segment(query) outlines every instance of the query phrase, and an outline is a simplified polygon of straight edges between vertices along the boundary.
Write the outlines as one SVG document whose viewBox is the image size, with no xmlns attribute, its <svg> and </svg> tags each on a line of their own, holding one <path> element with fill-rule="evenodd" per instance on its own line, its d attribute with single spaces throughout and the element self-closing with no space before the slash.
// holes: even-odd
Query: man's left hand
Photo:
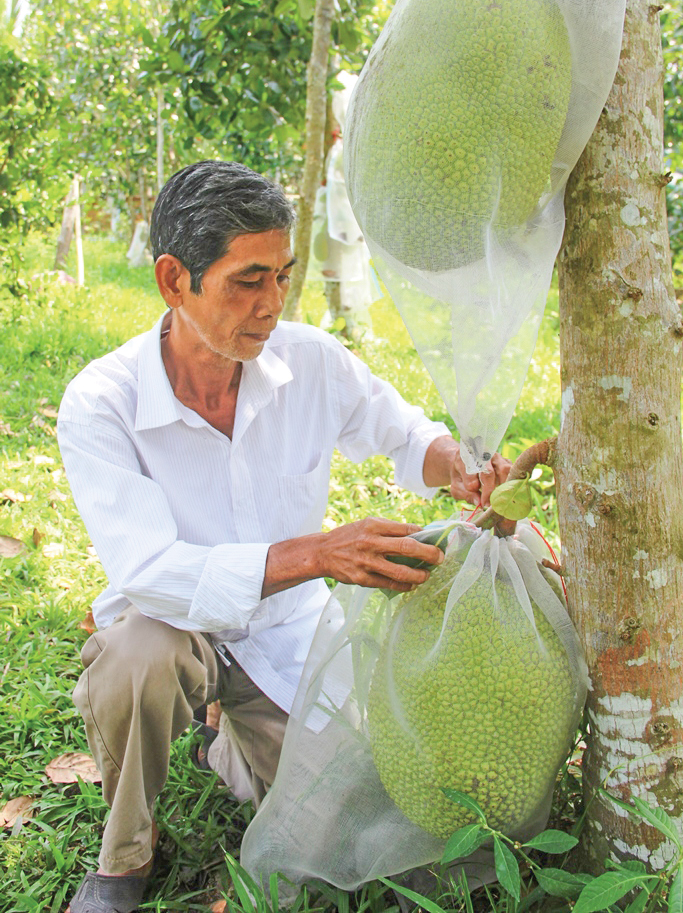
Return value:
<svg viewBox="0 0 683 913">
<path fill-rule="evenodd" d="M 512 464 L 498 453 L 494 453 L 488 468 L 477 474 L 468 474 L 458 448 L 458 452 L 451 464 L 450 479 L 450 491 L 455 500 L 462 499 L 473 505 L 485 508 L 489 506 L 491 493 L 497 486 L 506 481 Z"/>
<path fill-rule="evenodd" d="M 495 452 L 489 464 L 489 468 L 477 474 L 468 474 L 460 453 L 460 446 L 451 436 L 443 436 L 433 440 L 426 452 L 423 471 L 424 482 L 430 487 L 448 486 L 455 500 L 464 500 L 475 506 L 489 507 L 491 492 L 507 479 L 511 466 L 511 462 Z"/>
</svg>

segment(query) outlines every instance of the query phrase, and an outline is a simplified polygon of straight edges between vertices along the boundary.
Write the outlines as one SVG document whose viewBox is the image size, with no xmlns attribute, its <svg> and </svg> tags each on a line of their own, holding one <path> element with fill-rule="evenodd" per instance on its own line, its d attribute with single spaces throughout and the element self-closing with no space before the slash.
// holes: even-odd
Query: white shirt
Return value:
<svg viewBox="0 0 683 913">
<path fill-rule="evenodd" d="M 87 366 L 67 387 L 59 412 L 59 443 L 74 498 L 108 578 L 110 586 L 94 601 L 93 614 L 98 627 L 106 627 L 131 602 L 143 613 L 181 629 L 210 632 L 219 652 L 227 648 L 256 684 L 281 707 L 289 712 L 318 620 L 330 592 L 321 578 L 260 599 L 269 544 L 319 531 L 327 508 L 330 464 L 335 446 L 355 462 L 380 452 L 394 459 L 397 483 L 429 498 L 435 493 L 422 482 L 425 451 L 434 438 L 449 433 L 445 425 L 428 421 L 420 408 L 407 405 L 390 385 L 374 377 L 366 366 L 330 335 L 313 327 L 280 322 L 257 359 L 243 363 L 232 440 L 175 398 L 161 358 L 160 335 L 164 314 L 155 327 Z"/>
</svg>

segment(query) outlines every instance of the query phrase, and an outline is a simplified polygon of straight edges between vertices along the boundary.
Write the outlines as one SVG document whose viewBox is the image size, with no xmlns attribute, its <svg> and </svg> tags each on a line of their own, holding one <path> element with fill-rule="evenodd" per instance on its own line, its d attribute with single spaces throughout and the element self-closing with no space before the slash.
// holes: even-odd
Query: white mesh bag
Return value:
<svg viewBox="0 0 683 913">
<path fill-rule="evenodd" d="M 587 674 L 577 637 L 568 617 L 561 589 L 534 552 L 538 538 L 523 521 L 514 537 L 503 540 L 458 520 L 451 535 L 444 563 L 413 593 L 391 599 L 378 590 L 337 585 L 321 618 L 285 735 L 283 750 L 274 784 L 247 829 L 242 844 L 242 865 L 266 886 L 275 871 L 296 883 L 320 879 L 350 891 L 376 877 L 392 875 L 439 860 L 449 834 L 473 819 L 470 812 L 446 799 L 441 787 L 468 793 L 481 804 L 492 826 L 524 839 L 544 827 L 557 773 L 575 734 L 586 692 Z"/>
<path fill-rule="evenodd" d="M 349 196 L 375 264 L 459 430 L 468 472 L 480 471 L 498 446 L 517 403 L 534 345 L 564 227 L 563 195 L 565 183 L 596 124 L 614 78 L 620 50 L 625 0 L 496 0 L 398 0 L 370 55 L 351 98 L 345 133 L 345 167 Z"/>
</svg>

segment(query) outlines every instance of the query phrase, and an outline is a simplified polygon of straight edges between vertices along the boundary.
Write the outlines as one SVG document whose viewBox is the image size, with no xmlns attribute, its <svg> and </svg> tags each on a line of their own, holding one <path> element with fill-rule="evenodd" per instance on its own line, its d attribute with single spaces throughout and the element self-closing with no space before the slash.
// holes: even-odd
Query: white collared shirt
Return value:
<svg viewBox="0 0 683 913">
<path fill-rule="evenodd" d="M 356 463 L 379 452 L 393 458 L 397 483 L 427 498 L 435 493 L 422 482 L 425 451 L 434 438 L 449 433 L 445 425 L 428 421 L 420 408 L 407 405 L 390 385 L 374 377 L 366 366 L 329 334 L 309 326 L 280 322 L 257 359 L 243 363 L 232 440 L 175 398 L 161 358 L 160 337 L 164 315 L 154 328 L 87 366 L 67 387 L 59 412 L 59 443 L 74 498 L 108 578 L 110 586 L 94 601 L 93 612 L 98 628 L 106 627 L 131 602 L 143 613 L 181 629 L 210 632 L 219 651 L 228 650 L 261 689 L 289 712 L 320 613 L 330 593 L 323 579 L 313 580 L 261 600 L 266 558 L 271 543 L 319 531 L 327 508 L 330 464 L 335 446 Z"/>
</svg>

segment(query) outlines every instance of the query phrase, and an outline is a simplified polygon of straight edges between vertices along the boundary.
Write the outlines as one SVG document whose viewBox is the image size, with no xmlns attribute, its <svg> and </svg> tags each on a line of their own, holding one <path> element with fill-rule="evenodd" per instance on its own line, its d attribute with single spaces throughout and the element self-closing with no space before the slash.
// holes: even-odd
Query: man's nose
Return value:
<svg viewBox="0 0 683 913">
<path fill-rule="evenodd" d="M 284 306 L 284 291 L 280 286 L 275 277 L 273 280 L 266 283 L 264 285 L 256 307 L 256 314 L 260 317 L 266 317 L 270 316 L 279 317 L 283 310 Z"/>
</svg>

